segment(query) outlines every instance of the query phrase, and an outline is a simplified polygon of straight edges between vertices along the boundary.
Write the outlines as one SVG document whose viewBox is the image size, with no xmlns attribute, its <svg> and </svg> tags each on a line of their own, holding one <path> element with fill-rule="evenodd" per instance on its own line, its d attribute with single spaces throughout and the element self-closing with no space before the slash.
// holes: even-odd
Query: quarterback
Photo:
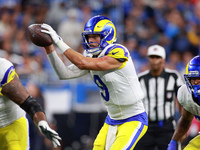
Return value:
<svg viewBox="0 0 200 150">
<path fill-rule="evenodd" d="M 60 141 L 61 139 L 55 131 L 50 128 L 46 120 L 46 117 L 44 113 L 42 108 L 36 100 L 30 96 L 28 92 L 22 84 L 19 79 L 14 67 L 12 63 L 5 59 L 0 57 L 0 95 L 0 150 L 29 150 L 29 138 L 28 125 L 28 121 L 25 116 L 25 111 L 30 115 L 34 122 L 38 127 L 41 132 L 45 136 L 52 141 L 55 148 L 60 145 L 59 139 Z"/>
<path fill-rule="evenodd" d="M 177 97 L 179 102 L 183 107 L 183 111 L 182 115 L 179 120 L 173 136 L 167 150 L 176 150 L 177 144 L 177 143 L 187 132 L 189 128 L 194 117 L 199 121 L 200 121 L 200 56 L 197 56 L 192 59 L 191 59 L 186 68 L 186 71 L 184 76 L 186 84 L 183 85 L 179 88 Z M 197 135 L 196 137 L 192 139 L 189 143 L 184 149 L 185 150 L 199 150 L 200 146 L 200 135 Z"/>
<path fill-rule="evenodd" d="M 60 79 L 68 79 L 80 77 L 90 73 L 95 84 L 99 87 L 101 98 L 107 108 L 108 114 L 104 124 L 98 135 L 94 143 L 93 150 L 114 150 L 118 149 L 123 150 L 128 150 L 133 149 L 140 138 L 146 133 L 148 126 L 147 114 L 146 113 L 142 101 L 144 95 L 139 83 L 133 63 L 128 50 L 123 45 L 114 43 L 116 40 L 116 30 L 112 21 L 107 17 L 98 15 L 93 17 L 86 23 L 82 34 L 83 40 L 83 45 L 85 50 L 83 54 L 78 53 L 72 49 L 65 43 L 49 25 L 45 24 L 42 25 L 43 30 L 41 32 L 49 34 L 52 38 L 54 42 L 65 56 L 73 63 L 69 66 L 65 66 L 55 51 L 53 44 L 45 48 L 49 61 Z"/>
</svg>

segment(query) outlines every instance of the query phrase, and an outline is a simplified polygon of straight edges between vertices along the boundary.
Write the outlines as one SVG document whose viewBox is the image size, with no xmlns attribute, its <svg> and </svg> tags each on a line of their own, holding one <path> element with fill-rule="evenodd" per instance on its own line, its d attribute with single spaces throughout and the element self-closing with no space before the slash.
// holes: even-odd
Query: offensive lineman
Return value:
<svg viewBox="0 0 200 150">
<path fill-rule="evenodd" d="M 146 133 L 148 126 L 147 114 L 146 113 L 142 101 L 144 95 L 139 83 L 133 63 L 128 50 L 123 46 L 119 44 L 113 44 L 116 40 L 116 30 L 114 25 L 110 19 L 104 16 L 99 15 L 91 18 L 86 24 L 82 34 L 83 40 L 83 45 L 85 49 L 83 56 L 72 49 L 65 43 L 49 25 L 43 23 L 42 28 L 47 30 L 42 30 L 40 31 L 50 35 L 55 43 L 61 51 L 73 64 L 69 66 L 65 66 L 55 51 L 53 45 L 46 47 L 45 48 L 49 61 L 60 79 L 68 79 L 80 77 L 90 73 L 94 81 L 99 88 L 101 97 L 107 109 L 108 113 L 106 120 L 95 141 L 93 149 L 96 150 L 114 150 L 118 149 L 123 150 L 123 149 L 132 150 L 141 137 Z"/>
<path fill-rule="evenodd" d="M 195 57 L 191 59 L 186 68 L 186 71 L 184 76 L 186 83 L 179 88 L 178 93 L 178 98 L 177 96 L 179 103 L 184 107 L 182 115 L 179 120 L 177 125 L 173 136 L 170 142 L 167 150 L 176 150 L 177 146 L 177 142 L 186 134 L 191 124 L 194 117 L 199 121 L 200 121 L 200 56 L 195 56 Z M 184 149 L 185 150 L 199 150 L 200 146 L 200 135 L 197 135 L 196 137 L 192 139 L 189 143 Z"/>
<path fill-rule="evenodd" d="M 55 148 L 60 145 L 59 139 L 60 141 L 61 139 L 55 131 L 51 129 L 46 121 L 46 117 L 41 106 L 39 104 L 35 99 L 31 97 L 20 81 L 14 67 L 12 63 L 5 59 L 0 57 L 0 84 L 1 82 L 0 89 L 0 150 L 25 150 L 29 149 L 29 140 L 28 125 L 28 121 L 25 116 L 25 111 L 30 115 L 34 122 L 38 127 L 41 133 L 49 139 L 51 140 Z"/>
</svg>

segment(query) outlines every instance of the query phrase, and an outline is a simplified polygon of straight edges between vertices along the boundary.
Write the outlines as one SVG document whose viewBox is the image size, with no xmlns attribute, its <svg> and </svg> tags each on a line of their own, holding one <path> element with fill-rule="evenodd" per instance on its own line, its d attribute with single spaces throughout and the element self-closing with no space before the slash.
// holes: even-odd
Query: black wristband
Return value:
<svg viewBox="0 0 200 150">
<path fill-rule="evenodd" d="M 24 101 L 25 102 L 21 104 L 20 107 L 26 111 L 30 116 L 33 120 L 33 115 L 37 112 L 43 112 L 44 114 L 44 111 L 40 104 L 33 98 L 30 96 Z"/>
</svg>

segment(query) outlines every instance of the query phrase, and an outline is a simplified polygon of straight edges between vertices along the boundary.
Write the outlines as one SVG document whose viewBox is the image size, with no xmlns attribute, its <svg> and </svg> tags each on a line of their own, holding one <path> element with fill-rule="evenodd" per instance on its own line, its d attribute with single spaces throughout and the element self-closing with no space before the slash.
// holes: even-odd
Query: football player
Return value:
<svg viewBox="0 0 200 150">
<path fill-rule="evenodd" d="M 182 115 L 179 120 L 173 136 L 170 142 L 167 150 L 176 150 L 177 144 L 177 143 L 187 132 L 191 124 L 194 117 L 198 120 L 200 121 L 200 56 L 196 56 L 192 59 L 191 59 L 186 68 L 186 72 L 185 72 L 184 76 L 186 84 L 183 85 L 179 88 L 178 93 L 178 99 L 179 103 L 184 107 Z M 192 139 L 189 143 L 184 149 L 185 150 L 199 150 L 200 144 L 200 135 L 197 135 L 196 137 Z"/>
<path fill-rule="evenodd" d="M 54 42 L 64 55 L 73 63 L 69 66 L 65 66 L 55 51 L 53 44 L 45 48 L 49 61 L 60 79 L 68 79 L 80 77 L 90 73 L 94 81 L 99 88 L 101 97 L 107 109 L 108 113 L 106 120 L 95 141 L 93 149 L 96 150 L 100 150 L 133 149 L 140 138 L 146 133 L 148 126 L 147 114 L 146 113 L 142 101 L 144 95 L 137 77 L 134 65 L 127 48 L 120 44 L 113 43 L 116 41 L 116 30 L 115 26 L 111 20 L 104 16 L 99 15 L 93 17 L 86 23 L 82 34 L 83 40 L 83 45 L 85 49 L 83 55 L 70 48 L 57 34 L 49 25 L 43 23 L 41 32 L 49 34 L 52 38 Z"/>
<path fill-rule="evenodd" d="M 0 89 L 0 150 L 25 150 L 29 149 L 29 142 L 28 121 L 25 116 L 25 111 L 30 115 L 34 122 L 38 127 L 41 133 L 49 139 L 51 140 L 55 148 L 60 145 L 59 139 L 60 141 L 61 139 L 55 131 L 50 128 L 46 120 L 46 117 L 41 106 L 39 104 L 35 99 L 31 97 L 25 88 L 20 81 L 14 67 L 12 63 L 5 59 L 0 57 L 0 84 L 1 82 Z"/>
</svg>

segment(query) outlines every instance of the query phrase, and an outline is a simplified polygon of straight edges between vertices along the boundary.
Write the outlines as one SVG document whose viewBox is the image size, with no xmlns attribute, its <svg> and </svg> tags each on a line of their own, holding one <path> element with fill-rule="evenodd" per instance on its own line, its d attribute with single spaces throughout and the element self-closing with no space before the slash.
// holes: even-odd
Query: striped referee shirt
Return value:
<svg viewBox="0 0 200 150">
<path fill-rule="evenodd" d="M 183 81 L 180 75 L 177 71 L 165 68 L 161 74 L 160 76 L 152 76 L 149 69 L 143 72 L 138 75 L 141 86 L 145 95 L 144 102 L 145 109 L 148 115 L 149 122 L 162 121 L 168 120 L 170 118 L 174 117 L 175 109 L 175 99 L 177 95 L 177 91 L 179 87 L 183 84 Z"/>
</svg>

